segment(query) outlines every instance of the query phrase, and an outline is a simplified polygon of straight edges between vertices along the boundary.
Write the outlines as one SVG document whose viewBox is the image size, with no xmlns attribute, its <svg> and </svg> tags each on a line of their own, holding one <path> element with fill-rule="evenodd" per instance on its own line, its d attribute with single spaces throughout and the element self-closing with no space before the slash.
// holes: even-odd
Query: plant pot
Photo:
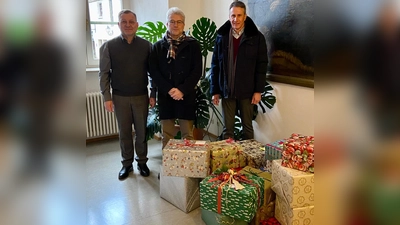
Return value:
<svg viewBox="0 0 400 225">
<path fill-rule="evenodd" d="M 204 134 L 203 129 L 197 128 L 193 128 L 193 136 L 195 140 L 203 140 L 204 136 Z"/>
</svg>

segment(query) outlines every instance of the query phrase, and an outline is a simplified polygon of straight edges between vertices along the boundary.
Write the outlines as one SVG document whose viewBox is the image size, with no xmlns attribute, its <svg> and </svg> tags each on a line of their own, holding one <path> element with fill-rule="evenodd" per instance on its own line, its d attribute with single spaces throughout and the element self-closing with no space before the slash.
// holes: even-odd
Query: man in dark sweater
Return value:
<svg viewBox="0 0 400 225">
<path fill-rule="evenodd" d="M 136 150 L 136 155 L 135 159 L 138 163 L 137 167 L 141 175 L 147 177 L 150 173 L 149 169 L 146 164 L 148 150 L 146 136 L 146 126 L 148 111 L 148 106 L 154 107 L 155 103 L 155 94 L 149 98 L 148 93 L 148 60 L 151 49 L 151 43 L 141 38 L 136 36 L 138 25 L 136 14 L 130 10 L 124 10 L 119 13 L 119 21 L 118 25 L 121 31 L 121 35 L 104 43 L 100 49 L 100 88 L 104 98 L 104 104 L 105 108 L 109 113 L 115 111 L 118 123 L 119 131 L 119 136 L 123 166 L 119 173 L 119 179 L 125 179 L 133 169 L 134 150 Z M 135 146 L 133 145 L 132 130 L 132 123 L 135 129 Z M 112 96 L 110 90 L 110 85 L 112 89 Z"/>
<path fill-rule="evenodd" d="M 218 106 L 221 96 L 224 121 L 223 138 L 225 139 L 234 137 L 235 114 L 238 109 L 243 127 L 243 139 L 254 139 L 254 133 L 252 123 L 254 108 L 261 100 L 261 93 L 263 92 L 266 81 L 267 63 L 268 63 L 266 42 L 264 36 L 257 28 L 253 21 L 246 14 L 246 7 L 244 3 L 240 1 L 235 1 L 230 5 L 229 14 L 229 20 L 218 29 L 211 65 L 211 78 L 210 91 L 213 96 L 213 103 Z"/>
</svg>

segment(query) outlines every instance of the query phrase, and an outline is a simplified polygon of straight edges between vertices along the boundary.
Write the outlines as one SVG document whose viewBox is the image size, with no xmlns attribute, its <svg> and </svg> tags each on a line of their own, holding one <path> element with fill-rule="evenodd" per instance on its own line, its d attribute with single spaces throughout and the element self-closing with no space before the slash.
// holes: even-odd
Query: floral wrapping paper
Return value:
<svg viewBox="0 0 400 225">
<path fill-rule="evenodd" d="M 160 176 L 160 197 L 164 199 L 170 203 L 184 212 L 188 213 L 200 206 L 200 190 L 199 186 L 201 178 L 178 177 L 168 176 L 164 176 L 163 171 L 161 171 Z"/>
<path fill-rule="evenodd" d="M 163 172 L 165 176 L 174 176 L 199 178 L 203 178 L 209 175 L 210 159 L 209 141 L 183 140 L 171 139 L 167 144 L 163 150 L 163 159 L 162 163 L 163 167 Z"/>
<path fill-rule="evenodd" d="M 314 206 L 315 205 L 296 208 L 292 208 L 279 196 L 277 196 L 275 210 L 275 216 L 278 221 L 283 225 L 297 225 L 302 224 L 307 225 L 311 225 L 315 223 L 314 218 Z"/>
<path fill-rule="evenodd" d="M 299 170 L 301 171 L 314 172 L 314 136 L 305 136 L 297 134 L 292 134 L 290 138 L 286 139 L 283 147 L 282 156 L 282 164 L 283 166 Z"/>
<path fill-rule="evenodd" d="M 228 168 L 235 168 L 242 167 L 246 166 L 246 159 L 244 155 L 242 146 L 238 142 L 234 142 L 233 140 L 230 139 L 221 141 L 214 142 L 210 142 L 210 148 L 211 160 L 210 165 L 211 163 L 211 172 L 215 171 L 215 170 L 224 166 Z"/>
<path fill-rule="evenodd" d="M 263 144 L 253 139 L 249 139 L 251 140 L 247 140 L 239 141 L 239 143 L 242 147 L 243 151 L 246 161 L 247 166 L 248 166 L 259 169 L 264 167 L 266 163 L 265 158 L 265 148 Z"/>
<path fill-rule="evenodd" d="M 250 224 L 242 220 L 237 219 L 227 216 L 222 215 L 215 212 L 209 211 L 210 210 L 201 209 L 201 217 L 203 221 L 204 221 L 206 225 L 246 225 Z"/>
<path fill-rule="evenodd" d="M 285 139 L 281 139 L 283 140 L 278 140 L 265 146 L 265 156 L 266 164 L 264 168 L 264 170 L 270 173 L 272 172 L 272 161 L 277 159 L 281 159 L 282 157 L 283 146 L 285 142 Z"/>
<path fill-rule="evenodd" d="M 282 160 L 274 160 L 272 168 L 272 189 L 281 199 L 285 200 L 289 207 L 294 208 L 304 207 L 314 205 L 314 174 L 293 169 L 282 166 L 281 163 Z"/>
<path fill-rule="evenodd" d="M 221 187 L 212 182 L 208 182 L 212 179 L 222 170 L 218 169 L 215 173 L 207 177 L 200 182 L 200 208 L 218 213 L 218 204 L 220 201 L 221 210 L 220 214 L 248 222 L 252 220 L 258 208 L 262 205 L 264 188 L 264 179 L 249 174 L 243 175 L 247 177 L 253 184 L 239 183 L 245 187 L 240 190 L 236 190 L 230 185 L 225 185 Z M 220 188 L 222 194 L 218 194 Z"/>
</svg>

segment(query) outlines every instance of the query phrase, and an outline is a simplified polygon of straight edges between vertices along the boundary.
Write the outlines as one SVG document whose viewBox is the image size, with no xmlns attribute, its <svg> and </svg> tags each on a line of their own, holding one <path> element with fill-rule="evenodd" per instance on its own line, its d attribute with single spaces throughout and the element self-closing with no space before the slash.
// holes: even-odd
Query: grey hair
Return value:
<svg viewBox="0 0 400 225">
<path fill-rule="evenodd" d="M 128 9 L 124 9 L 120 11 L 118 15 L 118 18 L 120 22 L 123 14 L 128 14 L 130 13 L 134 15 L 136 20 L 137 20 L 137 16 L 136 15 L 132 10 Z"/>
<path fill-rule="evenodd" d="M 235 1 L 233 2 L 232 2 L 229 8 L 229 10 L 234 7 L 239 7 L 244 9 L 244 13 L 246 16 L 246 5 L 241 1 Z"/>
<path fill-rule="evenodd" d="M 169 17 L 173 14 L 176 14 L 182 16 L 183 20 L 184 23 L 185 21 L 185 15 L 182 10 L 176 7 L 174 7 L 170 8 L 167 12 L 166 17 L 167 22 L 169 21 Z"/>
</svg>

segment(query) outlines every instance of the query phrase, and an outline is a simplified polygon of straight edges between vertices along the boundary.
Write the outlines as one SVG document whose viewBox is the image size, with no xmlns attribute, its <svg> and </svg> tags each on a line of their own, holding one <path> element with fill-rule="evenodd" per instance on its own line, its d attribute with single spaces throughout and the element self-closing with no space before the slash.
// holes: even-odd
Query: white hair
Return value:
<svg viewBox="0 0 400 225">
<path fill-rule="evenodd" d="M 176 14 L 182 16 L 183 20 L 184 23 L 185 21 L 185 15 L 182 10 L 176 7 L 174 7 L 170 8 L 167 12 L 166 17 L 167 22 L 168 22 L 170 17 L 172 14 Z"/>
</svg>

